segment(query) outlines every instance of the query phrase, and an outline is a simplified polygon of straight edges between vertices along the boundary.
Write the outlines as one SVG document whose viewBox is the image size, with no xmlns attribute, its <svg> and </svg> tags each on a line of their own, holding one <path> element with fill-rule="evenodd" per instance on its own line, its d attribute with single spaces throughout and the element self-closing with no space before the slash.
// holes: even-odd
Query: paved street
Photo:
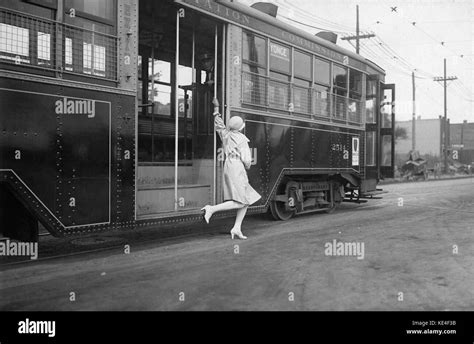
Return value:
<svg viewBox="0 0 474 344">
<path fill-rule="evenodd" d="M 117 249 L 58 259 L 53 259 L 5 267 L 0 274 L 0 309 L 7 310 L 474 310 L 474 178 L 463 179 L 384 185 L 388 193 L 381 199 L 370 200 L 364 204 L 345 203 L 332 214 L 316 214 L 297 217 L 287 222 L 274 222 L 263 216 L 253 216 L 245 219 L 243 231 L 250 238 L 246 241 L 232 240 L 225 232 L 231 228 L 232 218 L 221 222 L 221 229 L 189 237 L 129 244 L 132 251 L 128 255 Z M 357 256 L 326 255 L 328 245 L 341 242 L 363 244 L 364 251 Z"/>
</svg>

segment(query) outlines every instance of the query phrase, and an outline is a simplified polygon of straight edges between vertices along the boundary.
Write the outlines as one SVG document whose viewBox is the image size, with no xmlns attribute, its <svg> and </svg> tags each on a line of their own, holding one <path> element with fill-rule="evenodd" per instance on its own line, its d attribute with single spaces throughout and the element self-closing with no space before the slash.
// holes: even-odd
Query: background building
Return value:
<svg viewBox="0 0 474 344">
<path fill-rule="evenodd" d="M 454 150 L 458 150 L 459 155 L 459 162 L 465 164 L 469 164 L 474 165 L 474 123 L 469 123 L 468 124 L 466 120 L 462 123 L 450 124 L 450 138 L 451 148 Z"/>
<path fill-rule="evenodd" d="M 444 119 L 440 117 L 436 119 L 421 119 L 419 116 L 416 121 L 415 136 L 415 148 L 423 158 L 430 160 L 439 159 L 442 151 L 442 132 Z M 396 139 L 395 152 L 395 160 L 396 165 L 400 166 L 407 160 L 410 150 L 412 150 L 412 121 L 396 121 L 396 131 L 405 132 L 407 136 L 400 136 Z"/>
<path fill-rule="evenodd" d="M 442 135 L 444 123 L 444 119 L 441 115 L 438 119 L 421 119 L 419 116 L 416 121 L 415 136 L 415 148 L 420 154 L 424 158 L 428 160 L 428 165 L 432 165 L 436 161 L 443 158 L 443 142 Z M 452 150 L 458 151 L 458 161 L 464 164 L 474 164 L 474 123 L 466 123 L 468 122 L 450 124 L 448 119 L 449 130 L 448 131 L 448 147 L 450 151 L 450 157 L 452 157 Z M 396 141 L 395 151 L 396 157 L 396 163 L 399 167 L 407 160 L 408 154 L 412 147 L 412 120 L 407 121 L 399 121 L 395 124 L 400 133 L 406 133 L 406 136 L 399 136 Z"/>
</svg>

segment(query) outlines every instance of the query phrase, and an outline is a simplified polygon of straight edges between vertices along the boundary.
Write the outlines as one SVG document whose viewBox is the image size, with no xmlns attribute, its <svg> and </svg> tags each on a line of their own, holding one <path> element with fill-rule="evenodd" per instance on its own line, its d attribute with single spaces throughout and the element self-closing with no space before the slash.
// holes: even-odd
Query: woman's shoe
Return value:
<svg viewBox="0 0 474 344">
<path fill-rule="evenodd" d="M 243 235 L 241 231 L 240 230 L 238 231 L 233 229 L 229 232 L 231 233 L 231 237 L 233 240 L 235 235 L 236 236 L 240 239 L 243 240 L 247 239 L 247 237 Z"/>
<path fill-rule="evenodd" d="M 209 221 L 212 215 L 212 213 L 210 209 L 212 207 L 209 205 L 207 205 L 200 210 L 203 211 L 204 211 L 203 217 L 207 224 Z"/>
</svg>

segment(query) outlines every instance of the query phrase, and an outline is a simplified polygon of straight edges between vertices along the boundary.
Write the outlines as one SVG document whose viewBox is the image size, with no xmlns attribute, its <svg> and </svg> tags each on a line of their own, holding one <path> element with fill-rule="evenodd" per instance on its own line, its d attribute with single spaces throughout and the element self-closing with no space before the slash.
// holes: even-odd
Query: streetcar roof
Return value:
<svg viewBox="0 0 474 344">
<path fill-rule="evenodd" d="M 339 46 L 331 42 L 290 25 L 280 20 L 251 7 L 226 0 L 217 0 L 212 2 L 219 5 L 227 7 L 248 16 L 259 20 L 274 27 L 300 37 L 305 40 L 309 41 L 339 54 L 347 56 L 368 66 L 374 69 L 381 74 L 385 74 L 385 70 L 375 63 L 360 55 Z M 211 1 L 207 0 L 173 0 L 177 3 L 189 6 L 195 9 L 208 13 L 239 25 L 240 24 L 233 21 L 227 16 L 212 11 Z M 253 30 L 258 31 L 258 29 L 253 28 Z M 241 24 L 240 26 L 246 26 Z"/>
</svg>

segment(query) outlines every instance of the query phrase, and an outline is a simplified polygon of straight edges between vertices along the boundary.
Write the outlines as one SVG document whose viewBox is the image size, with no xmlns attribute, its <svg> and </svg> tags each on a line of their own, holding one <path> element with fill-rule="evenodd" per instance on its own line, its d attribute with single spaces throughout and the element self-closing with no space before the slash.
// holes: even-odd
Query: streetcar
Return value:
<svg viewBox="0 0 474 344">
<path fill-rule="evenodd" d="M 289 220 L 292 216 L 309 212 L 331 212 L 347 197 L 358 199 L 376 194 L 379 180 L 393 176 L 394 152 L 395 87 L 385 83 L 385 71 L 376 64 L 335 44 L 332 34 L 311 35 L 276 19 L 277 6 L 263 3 L 250 7 L 231 1 L 191 0 L 110 0 L 92 1 L 70 0 L 4 0 L 0 8 L 0 226 L 3 237 L 27 241 L 37 240 L 39 223 L 55 237 L 117 229 L 126 229 L 203 221 L 200 209 L 205 205 L 223 202 L 222 182 L 223 158 L 220 140 L 214 133 L 212 98 L 218 98 L 224 119 L 239 115 L 246 120 L 245 135 L 250 139 L 252 165 L 248 173 L 250 183 L 263 197 L 249 208 L 249 213 L 270 213 L 276 220 Z"/>
</svg>

